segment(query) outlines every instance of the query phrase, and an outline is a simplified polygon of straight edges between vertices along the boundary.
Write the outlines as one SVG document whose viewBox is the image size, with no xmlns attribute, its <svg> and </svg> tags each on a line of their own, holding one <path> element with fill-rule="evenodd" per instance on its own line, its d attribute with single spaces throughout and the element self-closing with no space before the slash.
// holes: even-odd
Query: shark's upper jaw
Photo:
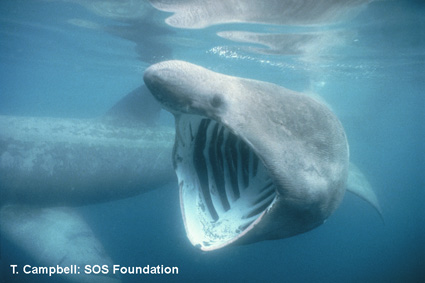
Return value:
<svg viewBox="0 0 425 283">
<path fill-rule="evenodd" d="M 223 125 L 211 119 L 195 115 L 178 115 L 176 119 L 176 142 L 173 157 L 174 165 L 179 182 L 181 207 L 187 234 L 192 244 L 203 250 L 214 250 L 230 244 L 243 237 L 272 205 L 276 198 L 275 186 L 262 162 L 243 140 Z"/>
</svg>

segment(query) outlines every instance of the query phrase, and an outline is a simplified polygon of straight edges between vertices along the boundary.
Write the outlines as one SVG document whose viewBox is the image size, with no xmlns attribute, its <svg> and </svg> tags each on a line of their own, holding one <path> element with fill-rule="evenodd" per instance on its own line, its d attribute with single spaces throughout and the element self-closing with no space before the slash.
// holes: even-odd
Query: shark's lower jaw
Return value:
<svg viewBox="0 0 425 283">
<path fill-rule="evenodd" d="M 214 250 L 228 245 L 240 239 L 258 223 L 262 216 L 272 205 L 276 198 L 275 186 L 262 162 L 245 142 L 221 124 L 213 120 L 193 115 L 181 115 L 176 118 L 176 142 L 173 155 L 174 165 L 180 185 L 180 202 L 187 235 L 193 245 L 203 250 Z"/>
</svg>

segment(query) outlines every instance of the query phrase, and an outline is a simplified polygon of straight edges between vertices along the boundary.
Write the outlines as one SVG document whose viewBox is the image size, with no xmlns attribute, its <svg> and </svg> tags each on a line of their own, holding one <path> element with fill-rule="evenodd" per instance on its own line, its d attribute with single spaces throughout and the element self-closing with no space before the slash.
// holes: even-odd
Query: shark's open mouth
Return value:
<svg viewBox="0 0 425 283">
<path fill-rule="evenodd" d="M 275 186 L 262 162 L 248 145 L 240 138 L 223 125 L 213 120 L 193 115 L 180 115 L 176 121 L 177 132 L 174 153 L 174 163 L 180 186 L 181 207 L 188 236 L 192 243 L 204 250 L 212 250 L 233 242 L 245 234 L 271 205 L 276 197 Z"/>
</svg>

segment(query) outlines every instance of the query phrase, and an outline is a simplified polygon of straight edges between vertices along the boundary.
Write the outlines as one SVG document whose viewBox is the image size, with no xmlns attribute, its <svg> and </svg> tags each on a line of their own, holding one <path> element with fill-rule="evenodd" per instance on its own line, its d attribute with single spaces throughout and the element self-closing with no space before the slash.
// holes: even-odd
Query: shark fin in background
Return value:
<svg viewBox="0 0 425 283">
<path fill-rule="evenodd" d="M 101 274 L 97 275 L 87 275 L 82 270 L 86 264 L 95 265 L 107 265 L 112 266 L 112 261 L 106 253 L 102 245 L 84 220 L 73 209 L 61 207 L 51 208 L 42 208 L 18 205 L 8 205 L 2 207 L 0 211 L 0 227 L 2 235 L 15 244 L 24 250 L 38 262 L 45 266 L 70 266 L 75 265 L 80 266 L 81 274 L 64 274 L 62 275 L 65 280 L 70 282 L 117 283 L 121 282 L 119 278 Z"/>
<path fill-rule="evenodd" d="M 104 118 L 109 122 L 126 125 L 135 123 L 138 124 L 142 123 L 147 126 L 155 126 L 155 124 L 158 120 L 160 115 L 161 107 L 160 105 L 150 93 L 146 86 L 142 85 L 129 93 L 120 100 L 105 114 Z"/>
<path fill-rule="evenodd" d="M 372 205 L 379 214 L 383 222 L 384 221 L 382 211 L 377 197 L 370 184 L 363 173 L 359 169 L 357 166 L 350 162 L 349 166 L 349 170 L 346 190 L 356 195 Z"/>
</svg>

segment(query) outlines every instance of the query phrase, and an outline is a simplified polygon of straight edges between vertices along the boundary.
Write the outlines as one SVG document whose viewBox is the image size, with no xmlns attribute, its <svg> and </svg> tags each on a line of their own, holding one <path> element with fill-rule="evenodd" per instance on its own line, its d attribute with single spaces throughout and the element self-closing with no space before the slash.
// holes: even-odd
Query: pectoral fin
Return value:
<svg viewBox="0 0 425 283">
<path fill-rule="evenodd" d="M 348 191 L 358 196 L 373 206 L 379 214 L 383 221 L 382 211 L 377 197 L 370 184 L 363 173 L 359 169 L 357 166 L 352 163 L 350 163 L 349 167 L 349 171 L 347 185 L 347 191 Z"/>
</svg>

